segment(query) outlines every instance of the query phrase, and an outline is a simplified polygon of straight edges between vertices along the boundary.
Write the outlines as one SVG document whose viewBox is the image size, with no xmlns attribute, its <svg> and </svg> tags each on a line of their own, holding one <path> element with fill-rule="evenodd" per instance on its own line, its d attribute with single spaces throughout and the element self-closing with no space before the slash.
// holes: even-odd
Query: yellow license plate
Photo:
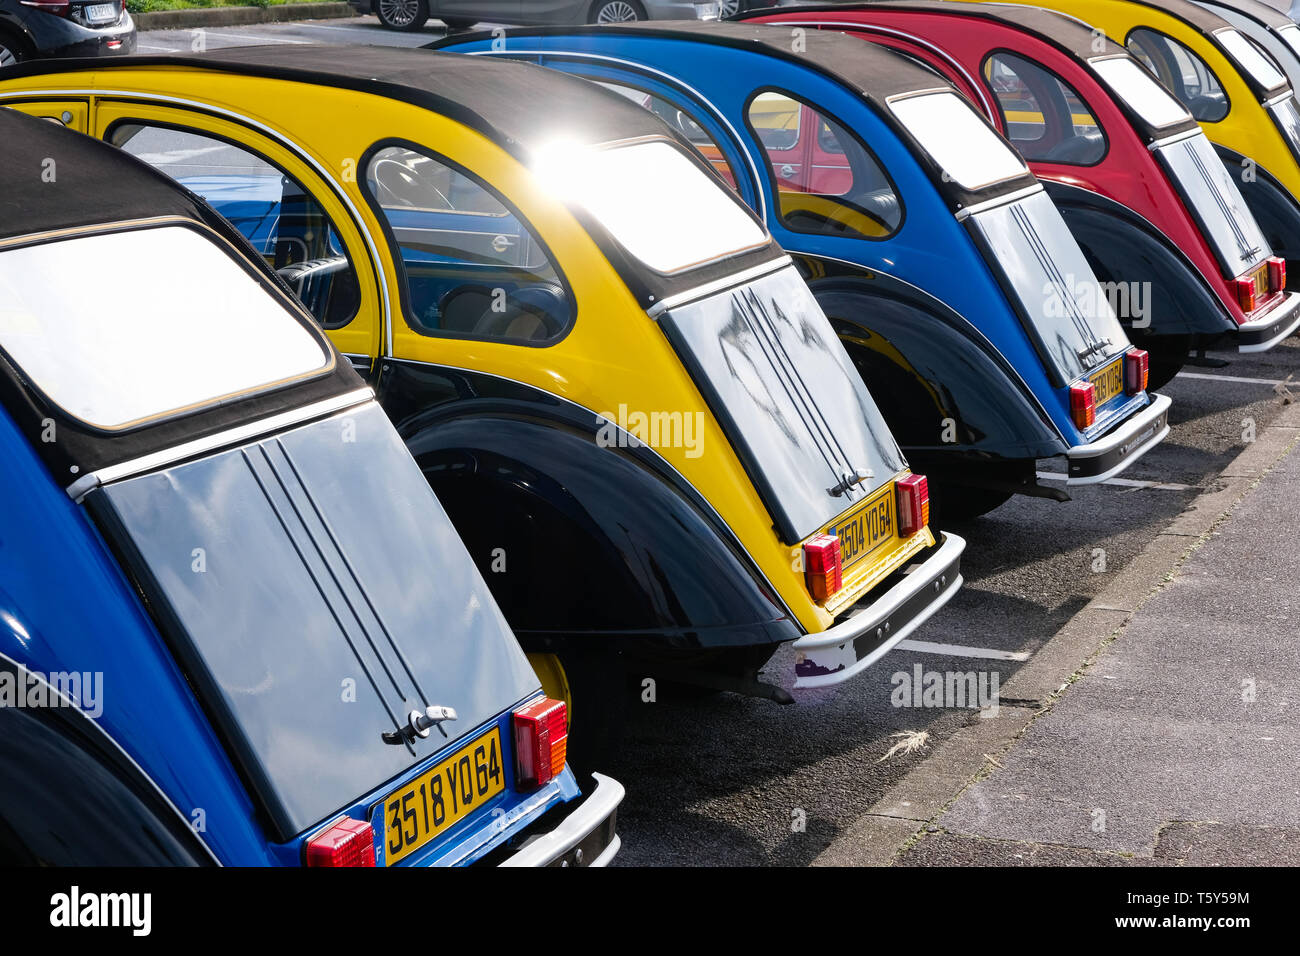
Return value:
<svg viewBox="0 0 1300 956">
<path fill-rule="evenodd" d="M 897 537 L 894 485 L 890 482 L 873 494 L 848 515 L 829 528 L 827 533 L 836 534 L 840 539 L 843 575 L 847 576 L 849 570 Z"/>
<path fill-rule="evenodd" d="M 393 865 L 428 843 L 436 836 L 481 807 L 505 789 L 499 729 L 494 726 L 488 733 L 478 738 L 386 798 L 384 804 L 386 856 L 385 865 Z"/>
<path fill-rule="evenodd" d="M 1255 270 L 1251 277 L 1254 280 L 1257 304 L 1263 302 L 1269 295 L 1268 270 L 1266 264 Z"/>
<path fill-rule="evenodd" d="M 1088 380 L 1093 384 L 1095 391 L 1095 406 L 1099 408 L 1115 397 L 1124 394 L 1124 364 L 1122 356 L 1100 370 L 1091 374 Z"/>
</svg>

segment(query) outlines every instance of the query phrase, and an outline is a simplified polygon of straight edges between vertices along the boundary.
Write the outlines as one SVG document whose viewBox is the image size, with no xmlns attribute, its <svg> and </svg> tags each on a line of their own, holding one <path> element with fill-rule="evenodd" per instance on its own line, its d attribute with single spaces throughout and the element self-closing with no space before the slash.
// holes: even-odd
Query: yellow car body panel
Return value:
<svg viewBox="0 0 1300 956">
<path fill-rule="evenodd" d="M 681 446 L 655 448 L 716 510 L 807 633 L 819 633 L 834 624 L 834 615 L 812 599 L 804 579 L 801 547 L 784 544 L 774 530 L 773 520 L 720 425 L 660 328 L 650 319 L 587 231 L 561 201 L 545 193 L 529 170 L 496 142 L 451 118 L 404 101 L 350 89 L 172 65 L 154 65 L 21 78 L 0 83 L 0 104 L 56 119 L 72 111 L 74 126 L 102 138 L 117 124 L 134 120 L 184 128 L 235 142 L 269 158 L 312 190 L 330 215 L 357 270 L 362 293 L 362 309 L 345 327 L 327 332 L 341 352 L 380 361 L 387 357 L 486 372 L 530 385 L 608 417 L 623 407 L 701 413 L 704 429 L 697 456 Z M 577 318 L 567 335 L 544 347 L 426 335 L 412 329 L 401 312 L 402 280 L 379 220 L 358 183 L 361 156 L 375 144 L 392 139 L 397 131 L 407 141 L 436 145 L 441 155 L 472 171 L 510 200 L 549 248 L 572 290 Z M 907 538 L 897 537 L 846 577 L 844 590 L 831 605 L 838 611 L 850 595 L 858 597 L 936 541 L 928 527 Z"/>
</svg>

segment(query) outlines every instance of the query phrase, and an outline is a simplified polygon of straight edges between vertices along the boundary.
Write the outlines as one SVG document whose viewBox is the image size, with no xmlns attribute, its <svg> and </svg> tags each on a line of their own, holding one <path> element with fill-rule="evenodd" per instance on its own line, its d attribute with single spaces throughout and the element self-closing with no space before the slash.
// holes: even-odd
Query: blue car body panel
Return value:
<svg viewBox="0 0 1300 956">
<path fill-rule="evenodd" d="M 86 510 L 58 487 L 8 413 L 0 408 L 0 448 L 8 464 L 0 472 L 0 500 L 23 503 L 5 510 L 0 530 L 0 654 L 37 673 L 102 673 L 95 722 L 154 782 L 219 861 L 229 865 L 301 865 L 303 841 L 337 817 L 337 813 L 284 844 L 272 842 L 245 785 L 173 656 Z M 510 713 L 508 709 L 477 729 L 480 734 L 494 723 L 500 728 L 507 788 L 498 797 L 407 858 L 399 865 L 469 864 L 504 843 L 551 808 L 579 797 L 579 788 L 570 768 L 534 793 L 514 791 Z M 387 793 L 420 774 L 473 739 L 468 734 L 338 811 L 375 824 L 377 865 L 384 865 L 382 808 L 374 808 Z"/>
<path fill-rule="evenodd" d="M 788 251 L 837 260 L 885 273 L 921 288 L 966 318 L 998 349 L 1045 411 L 1063 439 L 1058 454 L 1072 446 L 1089 443 L 1150 402 L 1146 393 L 1118 396 L 1098 410 L 1095 423 L 1084 431 L 1076 427 L 1070 415 L 1068 382 L 1054 381 L 988 263 L 965 228 L 958 222 L 912 151 L 861 96 L 831 77 L 791 61 L 732 46 L 692 42 L 663 35 L 615 31 L 525 33 L 507 38 L 503 48 L 482 34 L 438 42 L 438 50 L 517 58 L 594 80 L 631 85 L 672 102 L 686 104 L 732 165 L 740 195 L 762 214 L 773 237 Z M 778 205 L 763 148 L 745 124 L 746 105 L 754 93 L 767 88 L 792 93 L 858 134 L 888 173 L 903 204 L 902 226 L 890 237 L 878 240 L 794 232 L 774 212 Z"/>
</svg>

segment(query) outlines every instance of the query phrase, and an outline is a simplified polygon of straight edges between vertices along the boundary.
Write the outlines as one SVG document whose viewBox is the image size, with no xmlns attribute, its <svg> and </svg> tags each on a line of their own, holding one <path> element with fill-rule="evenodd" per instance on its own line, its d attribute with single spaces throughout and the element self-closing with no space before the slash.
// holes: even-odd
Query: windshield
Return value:
<svg viewBox="0 0 1300 956">
<path fill-rule="evenodd" d="M 1226 278 L 1234 278 L 1247 272 L 1270 254 L 1269 245 L 1244 200 L 1234 180 L 1203 133 L 1197 131 L 1193 136 L 1160 147 L 1154 151 L 1180 193 L 1216 254 Z"/>
<path fill-rule="evenodd" d="M 261 441 L 107 486 L 87 497 L 87 504 L 123 554 L 172 648 L 234 755 L 284 838 L 302 831 L 512 706 L 537 688 L 536 678 L 444 511 L 382 410 L 370 404 Z M 431 705 L 454 708 L 459 718 L 442 724 L 448 734 L 388 742 L 382 737 L 406 723 L 409 713 Z"/>
<path fill-rule="evenodd" d="M 1090 266 L 1051 199 L 1042 190 L 1026 198 L 977 213 L 966 220 L 985 248 L 986 261 L 1003 275 L 1049 367 L 1055 369 L 1066 383 L 1075 380 L 1104 363 L 1107 359 L 1128 347 L 1128 340 Z"/>
<path fill-rule="evenodd" d="M 580 205 L 595 217 L 617 242 L 644 265 L 661 274 L 677 273 L 766 244 L 767 234 L 742 203 L 673 144 L 658 140 L 611 148 L 592 148 L 558 144 L 540 151 L 533 168 L 543 185 L 563 200 Z"/>
<path fill-rule="evenodd" d="M 327 345 L 247 268 L 217 242 L 193 227 L 172 225 L 80 236 L 0 251 L 0 347 L 49 400 L 75 419 L 102 430 L 119 430 L 212 405 L 326 371 L 334 362 Z M 107 290 L 102 282 L 69 277 L 69 262 L 89 268 L 118 291 Z"/>
<path fill-rule="evenodd" d="M 1251 41 L 1235 30 L 1221 30 L 1214 35 L 1218 41 L 1242 69 L 1249 73 L 1263 90 L 1271 90 L 1286 83 L 1285 78 L 1277 68 Z"/>
<path fill-rule="evenodd" d="M 740 455 L 787 543 L 800 541 L 854 505 L 905 467 L 904 459 L 861 378 L 807 286 L 792 266 L 745 285 L 668 311 L 660 321 Z"/>
<path fill-rule="evenodd" d="M 1127 56 L 1119 56 L 1089 61 L 1095 71 L 1117 96 L 1144 120 L 1151 127 L 1156 129 L 1187 122 L 1191 117 L 1185 107 L 1133 59 Z"/>
<path fill-rule="evenodd" d="M 890 108 L 931 157 L 950 178 L 966 190 L 976 191 L 1006 180 L 1026 175 L 1028 167 L 963 98 L 953 92 L 939 92 L 901 98 L 890 102 Z"/>
</svg>

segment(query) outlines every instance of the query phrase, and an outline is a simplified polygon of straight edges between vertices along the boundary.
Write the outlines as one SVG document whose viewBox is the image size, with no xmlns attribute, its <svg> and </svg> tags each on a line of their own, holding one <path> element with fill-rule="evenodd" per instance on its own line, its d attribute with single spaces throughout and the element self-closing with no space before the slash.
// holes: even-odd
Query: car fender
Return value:
<svg viewBox="0 0 1300 956">
<path fill-rule="evenodd" d="M 377 386 L 381 401 L 459 532 L 516 634 L 527 650 L 548 650 L 617 633 L 621 640 L 667 641 L 684 648 L 765 644 L 798 638 L 803 631 L 710 505 L 658 455 L 610 420 L 537 388 L 481 373 L 385 359 Z"/>
<path fill-rule="evenodd" d="M 1127 332 L 1145 335 L 1219 334 L 1235 330 L 1236 324 L 1208 281 L 1186 255 L 1141 215 L 1118 202 L 1092 191 L 1057 182 L 1044 184 L 1100 282 L 1129 283 L 1129 289 L 1122 298 L 1132 302 L 1132 284 L 1143 283 L 1145 315 L 1135 324 L 1135 309 L 1115 309 Z"/>
<path fill-rule="evenodd" d="M 1285 258 L 1288 263 L 1288 288 L 1295 290 L 1300 278 L 1300 231 L 1300 204 L 1282 184 L 1264 168 L 1234 151 L 1215 144 L 1215 149 L 1236 181 L 1250 211 L 1256 219 L 1274 254 Z"/>
<path fill-rule="evenodd" d="M 903 449 L 914 465 L 962 467 L 958 460 L 989 459 L 1025 460 L 1064 454 L 1067 445 L 1042 406 L 1008 362 L 969 321 L 931 295 L 899 279 L 846 264 L 799 257 L 811 289 L 829 318 Z"/>
</svg>

